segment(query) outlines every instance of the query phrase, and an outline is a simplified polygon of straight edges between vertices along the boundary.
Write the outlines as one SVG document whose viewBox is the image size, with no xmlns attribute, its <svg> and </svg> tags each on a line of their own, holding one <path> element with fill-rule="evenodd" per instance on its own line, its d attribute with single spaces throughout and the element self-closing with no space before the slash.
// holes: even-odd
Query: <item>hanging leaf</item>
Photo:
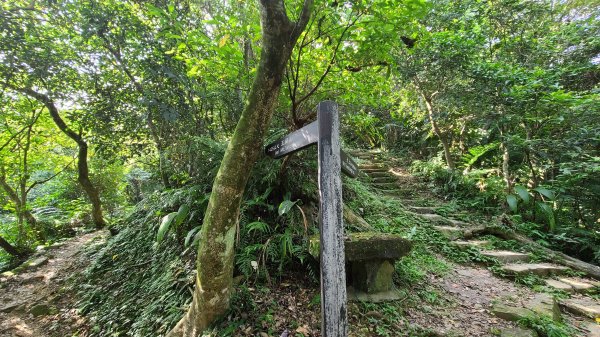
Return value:
<svg viewBox="0 0 600 337">
<path fill-rule="evenodd" d="M 176 211 L 175 227 L 181 225 L 187 216 L 189 212 L 190 208 L 188 205 L 184 204 L 183 206 L 182 204 L 177 212 Z"/>
<path fill-rule="evenodd" d="M 554 215 L 553 209 L 552 208 L 549 204 L 542 202 L 538 202 L 537 204 L 541 211 L 547 216 L 549 224 L 549 228 L 550 232 L 554 232 L 556 227 L 556 221 Z"/>
<path fill-rule="evenodd" d="M 550 190 L 542 187 L 538 187 L 534 189 L 533 190 L 539 193 L 544 196 L 550 200 L 554 200 L 555 198 L 554 192 Z"/>
<path fill-rule="evenodd" d="M 527 204 L 528 204 L 530 200 L 530 196 L 528 191 L 525 187 L 517 185 L 517 186 L 514 187 L 515 190 L 521 199 Z"/>
<path fill-rule="evenodd" d="M 517 207 L 518 201 L 516 197 L 517 196 L 510 194 L 512 195 L 507 195 L 506 199 L 510 209 L 511 209 L 511 211 L 515 212 L 517 211 Z"/>
<path fill-rule="evenodd" d="M 199 226 L 194 228 L 188 232 L 185 239 L 184 244 L 186 247 L 190 244 L 192 239 L 195 235 L 200 229 L 201 227 Z"/>
<path fill-rule="evenodd" d="M 285 200 L 279 205 L 278 212 L 278 213 L 280 216 L 285 214 L 289 212 L 291 209 L 299 200 L 293 202 L 289 200 Z"/>
<path fill-rule="evenodd" d="M 156 240 L 160 243 L 163 239 L 170 226 L 177 215 L 179 213 L 175 212 L 173 212 L 168 214 L 162 218 L 161 223 L 159 227 Z"/>
</svg>

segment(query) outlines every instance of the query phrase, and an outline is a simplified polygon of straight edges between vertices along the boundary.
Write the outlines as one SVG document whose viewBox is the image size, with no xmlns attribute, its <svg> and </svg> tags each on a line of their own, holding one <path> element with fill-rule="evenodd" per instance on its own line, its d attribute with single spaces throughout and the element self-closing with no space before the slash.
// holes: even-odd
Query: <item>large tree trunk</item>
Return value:
<svg viewBox="0 0 600 337">
<path fill-rule="evenodd" d="M 42 102 L 48 110 L 54 122 L 61 131 L 77 143 L 79 149 L 78 162 L 78 181 L 89 198 L 92 205 L 92 219 L 97 229 L 105 226 L 105 222 L 102 214 L 101 201 L 98 190 L 94 186 L 89 177 L 89 171 L 87 159 L 88 151 L 88 145 L 81 135 L 70 129 L 61 117 L 57 108 L 49 96 L 39 93 L 29 88 L 12 88 L 24 93 Z"/>
<path fill-rule="evenodd" d="M 249 97 L 248 103 L 241 116 L 225 154 L 213 185 L 208 207 L 203 222 L 197 260 L 197 274 L 193 300 L 187 313 L 168 336 L 196 337 L 218 318 L 222 316 L 228 308 L 232 289 L 234 246 L 240 204 L 250 171 L 262 149 L 262 144 L 280 89 L 284 68 L 298 37 L 305 27 L 309 17 L 312 0 L 305 1 L 299 21 L 295 23 L 288 19 L 283 0 L 260 0 L 260 8 L 262 32 L 262 50 L 258 70 Z"/>
<path fill-rule="evenodd" d="M 6 252 L 12 256 L 17 257 L 22 257 L 23 255 L 17 248 L 13 246 L 7 241 L 4 238 L 0 236 L 0 248 L 4 249 Z"/>
<path fill-rule="evenodd" d="M 445 136 L 440 129 L 434 116 L 432 101 L 431 97 L 429 97 L 422 92 L 421 95 L 425 101 L 426 107 L 428 114 L 429 119 L 434 133 L 438 138 L 443 147 L 444 154 L 446 162 L 448 166 L 451 170 L 455 170 L 455 165 L 454 160 L 451 155 L 449 143 Z"/>
</svg>

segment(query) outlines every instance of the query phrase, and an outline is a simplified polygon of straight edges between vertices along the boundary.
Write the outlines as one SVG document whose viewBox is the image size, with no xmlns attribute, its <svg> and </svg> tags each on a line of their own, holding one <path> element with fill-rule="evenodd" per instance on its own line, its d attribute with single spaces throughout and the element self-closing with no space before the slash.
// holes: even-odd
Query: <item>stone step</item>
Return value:
<svg viewBox="0 0 600 337">
<path fill-rule="evenodd" d="M 435 209 L 434 207 L 423 207 L 413 206 L 409 208 L 412 212 L 420 214 L 436 214 Z"/>
<path fill-rule="evenodd" d="M 471 247 L 478 248 L 484 247 L 490 245 L 490 242 L 485 240 L 470 240 L 468 241 L 459 240 L 451 242 L 453 245 L 462 250 L 467 249 Z"/>
<path fill-rule="evenodd" d="M 533 331 L 533 330 L 518 327 L 514 328 L 508 328 L 501 330 L 500 335 L 500 337 L 538 337 L 538 336 L 537 332 Z"/>
<path fill-rule="evenodd" d="M 360 170 L 367 173 L 378 172 L 389 172 L 389 169 L 385 168 L 368 168 L 364 169 L 362 169 Z"/>
<path fill-rule="evenodd" d="M 461 227 L 466 227 L 470 226 L 470 224 L 463 221 L 451 219 L 447 219 L 448 223 L 452 225 L 452 226 Z"/>
<path fill-rule="evenodd" d="M 373 183 L 373 185 L 375 188 L 387 190 L 394 189 L 398 189 L 399 187 L 400 186 L 396 183 Z"/>
<path fill-rule="evenodd" d="M 460 228 L 448 226 L 434 226 L 434 228 L 447 238 L 452 241 L 457 240 L 463 237 L 463 230 Z"/>
<path fill-rule="evenodd" d="M 561 319 L 561 314 L 558 303 L 551 295 L 544 293 L 539 293 L 530 298 L 525 300 L 522 306 L 509 305 L 504 303 L 494 303 L 490 311 L 497 317 L 510 321 L 518 321 L 538 315 L 545 316 L 559 322 Z"/>
<path fill-rule="evenodd" d="M 449 224 L 448 219 L 440 215 L 436 214 L 425 214 L 413 213 L 413 214 L 418 216 L 429 221 L 434 222 L 440 223 Z M 451 227 L 456 228 L 462 232 L 462 229 L 459 228 L 455 226 L 448 226 Z"/>
<path fill-rule="evenodd" d="M 564 310 L 578 316 L 587 317 L 596 320 L 600 319 L 600 303 L 597 301 L 587 297 L 577 298 L 564 299 L 559 301 L 559 306 Z"/>
<path fill-rule="evenodd" d="M 502 263 L 508 263 L 525 262 L 529 261 L 530 258 L 528 254 L 521 253 L 510 251 L 483 251 L 480 253 L 484 256 L 496 259 Z"/>
<path fill-rule="evenodd" d="M 564 277 L 566 278 L 560 278 L 557 280 L 572 287 L 575 292 L 582 293 L 595 289 L 596 287 L 600 287 L 600 283 L 596 281 L 580 279 L 576 278 L 570 278 Z"/>
<path fill-rule="evenodd" d="M 393 183 L 397 184 L 399 182 L 394 177 L 390 176 L 385 176 L 387 177 L 374 177 L 371 179 L 372 183 L 377 183 L 375 184 L 384 183 Z"/>
<path fill-rule="evenodd" d="M 522 264 L 514 263 L 510 264 L 504 265 L 501 269 L 508 274 L 515 275 L 525 275 L 531 273 L 540 276 L 547 276 L 553 274 L 559 274 L 564 272 L 570 268 L 562 266 L 546 263 L 540 263 Z"/>
<path fill-rule="evenodd" d="M 383 165 L 379 164 L 360 164 L 359 163 L 358 168 L 362 170 L 377 169 L 385 169 L 385 167 Z"/>
<path fill-rule="evenodd" d="M 568 284 L 562 282 L 557 280 L 551 279 L 546 279 L 545 282 L 547 286 L 555 289 L 570 293 L 574 293 L 574 291 L 573 287 Z"/>
<path fill-rule="evenodd" d="M 391 176 L 388 171 L 374 171 L 370 172 L 366 172 L 369 176 L 373 178 L 378 177 L 389 177 Z"/>
</svg>

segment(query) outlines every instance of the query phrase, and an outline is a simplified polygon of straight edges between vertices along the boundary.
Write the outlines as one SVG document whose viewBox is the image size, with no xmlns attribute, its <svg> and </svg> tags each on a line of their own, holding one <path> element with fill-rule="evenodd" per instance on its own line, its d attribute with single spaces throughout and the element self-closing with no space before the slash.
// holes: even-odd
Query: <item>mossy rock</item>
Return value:
<svg viewBox="0 0 600 337">
<path fill-rule="evenodd" d="M 371 260 L 395 260 L 408 254 L 412 247 L 412 242 L 398 235 L 372 232 L 364 232 L 362 233 L 351 233 L 346 236 L 344 241 L 345 247 L 345 258 L 346 262 L 364 261 Z M 318 235 L 313 235 L 309 241 L 309 253 L 314 257 L 318 259 L 320 255 L 320 239 Z"/>
</svg>

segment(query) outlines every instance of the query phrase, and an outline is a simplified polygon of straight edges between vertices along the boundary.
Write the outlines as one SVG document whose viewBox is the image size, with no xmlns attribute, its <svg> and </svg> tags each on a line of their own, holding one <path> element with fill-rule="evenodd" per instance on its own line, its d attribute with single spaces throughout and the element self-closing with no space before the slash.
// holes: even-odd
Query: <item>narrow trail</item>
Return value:
<svg viewBox="0 0 600 337">
<path fill-rule="evenodd" d="M 451 272 L 442 278 L 431 277 L 430 283 L 442 290 L 450 303 L 447 312 L 413 310 L 408 312 L 412 319 L 420 325 L 437 331 L 442 335 L 452 333 L 467 336 L 492 336 L 491 331 L 496 331 L 502 336 L 538 336 L 533 331 L 519 328 L 515 323 L 534 314 L 558 321 L 566 321 L 576 328 L 579 336 L 600 337 L 600 300 L 588 293 L 598 291 L 599 281 L 583 277 L 575 277 L 570 269 L 551 261 L 531 261 L 532 256 L 526 251 L 497 250 L 490 241 L 473 239 L 463 240 L 464 231 L 477 225 L 453 218 L 452 214 L 443 216 L 436 211 L 444 206 L 444 202 L 427 192 L 428 188 L 402 166 L 389 160 L 381 152 L 367 151 L 357 151 L 352 154 L 359 158 L 361 170 L 366 173 L 365 179 L 380 193 L 396 198 L 409 211 L 432 225 L 432 229 L 442 233 L 456 249 L 477 249 L 482 256 L 497 260 L 500 264 L 501 273 L 507 276 L 502 278 L 493 273 L 484 265 L 462 265 L 446 261 L 452 268 Z M 534 275 L 545 279 L 545 286 L 533 289 L 514 283 L 514 276 Z M 561 291 L 562 298 L 556 299 L 553 295 L 557 290 Z"/>
<path fill-rule="evenodd" d="M 49 247 L 38 253 L 24 264 L 13 271 L 0 274 L 0 337 L 34 337 L 71 336 L 78 326 L 76 313 L 60 295 L 65 279 L 73 273 L 73 263 L 81 249 L 94 240 L 103 240 L 108 236 L 106 231 L 85 234 Z"/>
</svg>

